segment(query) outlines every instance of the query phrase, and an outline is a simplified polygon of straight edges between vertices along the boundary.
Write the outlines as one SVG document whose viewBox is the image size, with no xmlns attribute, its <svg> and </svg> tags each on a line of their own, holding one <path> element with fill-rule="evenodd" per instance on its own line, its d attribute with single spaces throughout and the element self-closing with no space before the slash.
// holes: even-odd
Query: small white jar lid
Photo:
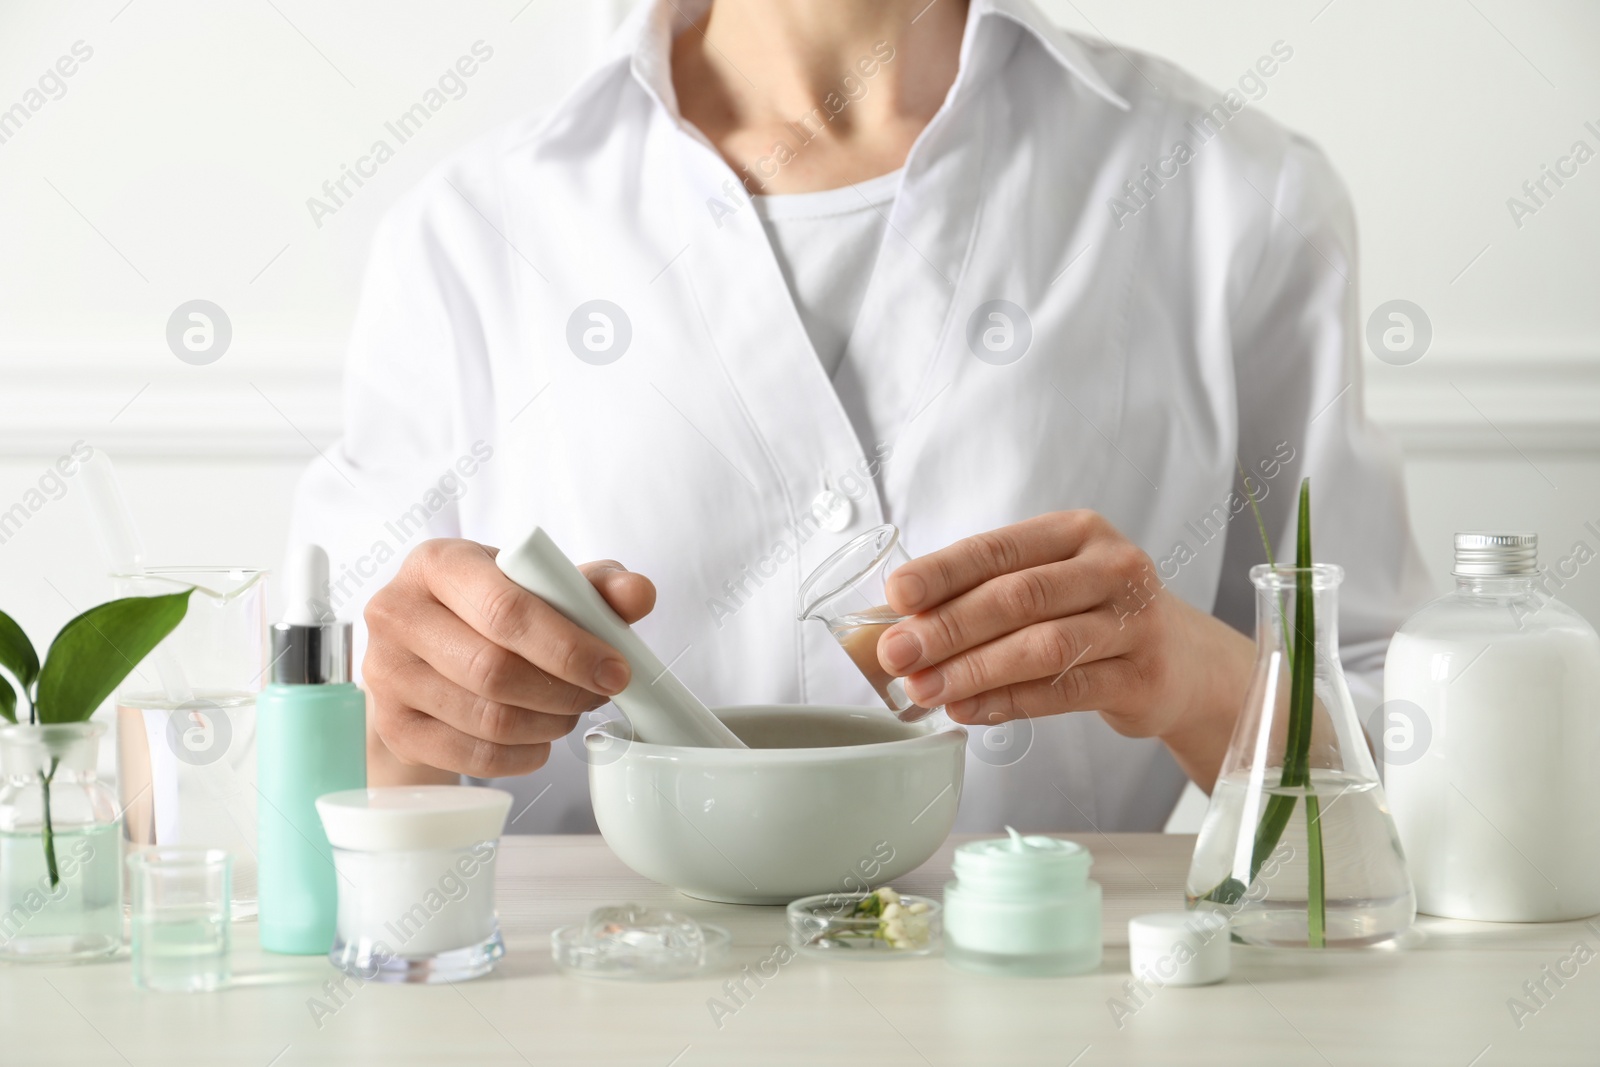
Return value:
<svg viewBox="0 0 1600 1067">
<path fill-rule="evenodd" d="M 1231 925 L 1227 915 L 1217 911 L 1191 911 L 1146 914 L 1129 920 L 1130 971 L 1136 976 L 1160 985 L 1193 986 L 1215 983 L 1226 978 L 1230 970 Z"/>
<path fill-rule="evenodd" d="M 512 800 L 511 793 L 492 788 L 439 785 L 359 789 L 325 794 L 314 801 L 327 836 L 334 847 L 352 851 L 374 852 L 468 847 L 480 841 L 498 839 Z"/>
</svg>

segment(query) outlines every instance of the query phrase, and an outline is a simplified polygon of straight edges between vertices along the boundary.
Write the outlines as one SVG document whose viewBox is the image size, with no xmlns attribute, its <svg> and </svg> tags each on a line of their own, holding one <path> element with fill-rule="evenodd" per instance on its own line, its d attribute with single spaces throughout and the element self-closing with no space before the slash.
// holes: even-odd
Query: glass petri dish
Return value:
<svg viewBox="0 0 1600 1067">
<path fill-rule="evenodd" d="M 942 905 L 930 898 L 906 894 L 899 894 L 898 928 L 890 929 L 891 922 L 878 915 L 859 915 L 857 906 L 873 895 L 868 893 L 830 893 L 798 899 L 786 906 L 790 943 L 798 951 L 833 959 L 844 958 L 877 960 L 926 956 L 938 950 L 942 941 Z M 913 914 L 912 907 L 922 909 Z"/>
<path fill-rule="evenodd" d="M 562 927 L 552 932 L 552 958 L 563 970 L 583 976 L 617 980 L 665 980 L 697 974 L 721 963 L 727 957 L 732 939 L 728 929 L 700 922 L 675 912 L 630 903 L 594 909 L 585 923 Z"/>
</svg>

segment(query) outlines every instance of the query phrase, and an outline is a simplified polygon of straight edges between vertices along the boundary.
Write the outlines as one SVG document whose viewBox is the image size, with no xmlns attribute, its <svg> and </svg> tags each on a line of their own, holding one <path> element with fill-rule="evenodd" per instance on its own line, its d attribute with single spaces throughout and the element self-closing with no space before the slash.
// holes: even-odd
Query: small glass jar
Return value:
<svg viewBox="0 0 1600 1067">
<path fill-rule="evenodd" d="M 141 988 L 165 992 L 208 992 L 223 988 L 229 982 L 231 942 L 230 915 L 232 856 L 224 850 L 184 846 L 170 846 L 141 849 L 128 857 L 131 909 L 131 952 L 134 983 Z"/>
<path fill-rule="evenodd" d="M 105 729 L 101 722 L 39 725 L 10 725 L 0 729 L 0 768 L 5 776 L 0 788 L 0 960 L 51 962 L 83 960 L 112 955 L 121 948 L 123 928 L 120 821 L 114 793 L 96 778 L 98 742 Z M 54 860 L 54 879 L 45 843 L 46 797 Z"/>
<path fill-rule="evenodd" d="M 946 885 L 944 899 L 944 938 L 946 960 L 961 969 L 999 976 L 1060 976 L 1092 971 L 1101 963 L 1101 886 L 1087 877 L 1093 859 L 1086 848 L 1073 842 L 1046 836 L 1024 836 L 1008 828 L 1009 837 L 966 843 L 955 850 L 953 868 L 956 879 Z"/>
<path fill-rule="evenodd" d="M 486 975 L 505 952 L 494 908 L 494 879 L 499 836 L 512 800 L 508 792 L 480 787 L 424 786 L 352 790 L 320 796 L 315 802 L 333 852 L 337 884 L 337 932 L 329 958 L 340 970 L 366 981 L 431 983 L 459 981 Z"/>
</svg>

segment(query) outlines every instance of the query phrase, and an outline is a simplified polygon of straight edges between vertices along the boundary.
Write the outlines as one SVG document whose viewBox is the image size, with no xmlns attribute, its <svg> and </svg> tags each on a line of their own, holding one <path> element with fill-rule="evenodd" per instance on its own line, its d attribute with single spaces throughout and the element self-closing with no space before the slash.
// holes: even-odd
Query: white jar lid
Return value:
<svg viewBox="0 0 1600 1067">
<path fill-rule="evenodd" d="M 1215 983 L 1227 977 L 1230 970 L 1230 922 L 1227 914 L 1217 911 L 1189 911 L 1146 914 L 1129 920 L 1130 969 L 1134 976 L 1159 985 L 1194 986 Z"/>
<path fill-rule="evenodd" d="M 360 789 L 331 793 L 317 798 L 315 803 L 329 842 L 336 848 L 365 852 L 402 851 L 435 848 L 463 848 L 484 840 L 498 839 L 511 803 L 511 793 L 492 788 L 438 785 Z"/>
</svg>

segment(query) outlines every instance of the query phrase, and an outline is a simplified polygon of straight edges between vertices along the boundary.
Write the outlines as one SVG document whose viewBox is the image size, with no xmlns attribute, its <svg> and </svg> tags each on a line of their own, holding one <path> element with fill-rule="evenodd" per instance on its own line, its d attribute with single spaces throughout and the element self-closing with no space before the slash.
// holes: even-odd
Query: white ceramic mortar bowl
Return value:
<svg viewBox="0 0 1600 1067">
<path fill-rule="evenodd" d="M 765 705 L 713 709 L 750 748 L 741 750 L 660 746 L 625 740 L 611 722 L 586 734 L 592 802 L 601 834 L 620 859 L 637 873 L 695 897 L 730 903 L 779 904 L 812 894 L 859 891 L 889 882 L 923 864 L 942 845 L 953 823 L 962 789 L 966 731 L 947 722 L 902 723 L 880 707 Z"/>
</svg>

